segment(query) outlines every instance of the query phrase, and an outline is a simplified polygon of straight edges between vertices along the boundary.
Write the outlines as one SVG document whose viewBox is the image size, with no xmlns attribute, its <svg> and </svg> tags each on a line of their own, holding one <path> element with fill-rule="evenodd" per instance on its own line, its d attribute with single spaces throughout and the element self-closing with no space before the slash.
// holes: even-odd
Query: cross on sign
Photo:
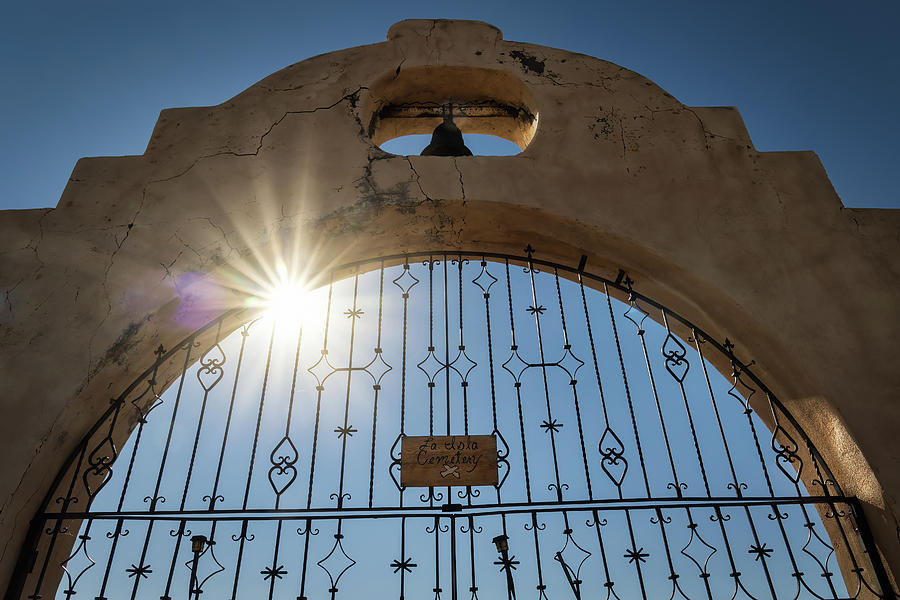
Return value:
<svg viewBox="0 0 900 600">
<path fill-rule="evenodd" d="M 460 478 L 460 475 L 458 471 L 458 465 L 444 465 L 443 470 L 440 474 L 443 479 L 449 475 L 452 475 L 457 478 Z"/>
</svg>

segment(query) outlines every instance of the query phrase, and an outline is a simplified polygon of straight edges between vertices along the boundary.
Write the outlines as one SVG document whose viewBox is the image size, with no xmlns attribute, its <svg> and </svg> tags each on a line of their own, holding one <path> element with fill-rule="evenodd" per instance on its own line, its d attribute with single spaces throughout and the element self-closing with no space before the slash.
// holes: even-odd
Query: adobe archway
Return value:
<svg viewBox="0 0 900 600">
<path fill-rule="evenodd" d="M 56 209 L 1 212 L 4 302 L 2 322 L 5 400 L 2 407 L 2 495 L 0 583 L 5 586 L 31 517 L 66 455 L 117 392 L 135 378 L 156 346 L 174 344 L 226 301 L 221 288 L 196 281 L 228 282 L 222 273 L 259 272 L 286 249 L 303 257 L 310 274 L 327 264 L 410 250 L 472 248 L 517 254 L 529 242 L 547 259 L 570 263 L 585 254 L 595 273 L 613 275 L 621 267 L 641 281 L 642 289 L 714 334 L 734 338 L 809 432 L 848 492 L 865 501 L 880 546 L 895 572 L 900 564 L 895 515 L 899 484 L 894 437 L 900 416 L 892 401 L 900 376 L 890 361 L 900 286 L 896 233 L 900 219 L 895 211 L 843 209 L 816 157 L 811 152 L 763 153 L 755 151 L 736 110 L 686 107 L 641 76 L 604 61 L 559 50 L 502 40 L 497 28 L 476 22 L 406 21 L 391 27 L 388 42 L 319 56 L 279 71 L 218 107 L 164 110 L 144 156 L 80 160 Z M 379 151 L 372 138 L 387 137 L 385 106 L 403 99 L 416 81 L 427 93 L 410 101 L 451 100 L 492 106 L 492 117 L 462 126 L 509 136 L 526 148 L 515 157 L 398 157 Z M 485 84 L 462 89 L 441 87 L 462 75 Z M 402 73 L 418 69 L 429 75 L 405 79 Z M 204 300 L 198 314 L 189 311 L 192 299 Z M 453 67 L 453 79 L 441 79 L 441 67 Z"/>
</svg>

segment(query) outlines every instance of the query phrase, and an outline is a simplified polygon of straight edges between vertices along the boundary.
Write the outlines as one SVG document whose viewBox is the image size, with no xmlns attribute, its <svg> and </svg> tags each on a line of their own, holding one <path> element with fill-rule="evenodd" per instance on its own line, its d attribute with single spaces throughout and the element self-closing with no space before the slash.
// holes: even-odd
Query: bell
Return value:
<svg viewBox="0 0 900 600">
<path fill-rule="evenodd" d="M 445 119 L 442 123 L 437 126 L 433 132 L 431 143 L 421 152 L 421 156 L 471 156 L 473 152 L 465 146 L 460 129 L 455 125 L 451 117 Z"/>
</svg>

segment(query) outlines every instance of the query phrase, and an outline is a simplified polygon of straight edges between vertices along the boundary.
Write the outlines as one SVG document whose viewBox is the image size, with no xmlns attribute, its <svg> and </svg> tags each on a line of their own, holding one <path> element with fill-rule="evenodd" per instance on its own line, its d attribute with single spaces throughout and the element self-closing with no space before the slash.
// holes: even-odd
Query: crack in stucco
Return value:
<svg viewBox="0 0 900 600">
<path fill-rule="evenodd" d="M 454 167 L 457 172 L 461 190 L 461 194 L 463 202 L 465 203 L 466 199 L 465 187 L 464 185 L 462 172 L 459 168 L 458 163 L 456 157 L 453 157 L 453 163 Z"/>
<path fill-rule="evenodd" d="M 703 120 L 696 112 L 693 108 L 685 106 L 680 107 L 690 113 L 696 118 L 703 134 L 708 138 L 717 138 L 731 141 L 739 144 L 739 140 L 735 139 L 735 138 L 718 134 L 712 132 L 707 129 Z M 705 148 L 710 149 L 709 144 L 707 143 Z"/>
<path fill-rule="evenodd" d="M 425 191 L 421 183 L 421 177 L 413 165 L 411 160 L 409 156 L 405 157 L 410 169 L 414 175 L 416 184 L 421 193 L 428 201 L 433 203 L 434 201 Z"/>
<path fill-rule="evenodd" d="M 171 236 L 176 239 L 186 248 L 192 252 L 197 256 L 200 261 L 201 266 L 205 263 L 203 256 L 198 251 L 185 241 L 181 238 L 177 231 Z"/>
<path fill-rule="evenodd" d="M 197 217 L 199 218 L 189 220 L 204 220 L 208 222 L 210 226 L 217 230 L 221 235 L 222 238 L 229 250 L 229 256 L 232 252 L 240 255 L 240 251 L 237 247 L 233 246 L 224 229 L 209 217 Z M 283 204 L 282 206 L 282 219 L 285 218 Z"/>
<path fill-rule="evenodd" d="M 56 210 L 55 208 L 47 208 L 38 219 L 37 222 L 39 232 L 37 241 L 33 241 L 32 249 L 35 257 L 41 268 L 44 268 L 44 263 L 40 257 L 38 247 L 43 240 L 44 232 L 43 220 L 52 212 Z"/>
<path fill-rule="evenodd" d="M 147 192 L 146 186 L 142 191 L 140 203 L 129 221 L 126 225 L 119 225 L 127 227 L 125 233 L 121 240 L 118 239 L 118 235 L 114 233 L 114 242 L 116 247 L 111 253 L 104 271 L 101 285 L 107 305 L 106 313 L 92 333 L 89 338 L 87 346 L 87 352 L 88 364 L 88 380 L 99 366 L 95 367 L 94 363 L 93 346 L 94 340 L 99 331 L 108 319 L 112 312 L 112 306 L 108 286 L 108 276 L 117 255 L 129 237 L 137 219 L 142 211 L 145 204 Z"/>
<path fill-rule="evenodd" d="M 172 275 L 170 270 L 180 257 L 183 253 L 183 251 L 179 251 L 175 258 L 167 265 L 163 262 L 158 263 L 165 269 L 165 274 L 160 281 L 164 280 L 171 277 Z"/>
<path fill-rule="evenodd" d="M 342 103 L 349 100 L 355 113 L 356 102 L 360 93 L 368 87 L 360 86 L 355 90 L 346 94 L 331 104 L 303 110 L 287 111 L 273 123 L 261 134 L 256 148 L 253 152 L 245 153 L 230 151 L 215 153 L 198 157 L 186 168 L 171 176 L 148 181 L 142 191 L 140 205 L 128 223 L 124 225 L 113 226 L 107 229 L 116 229 L 123 226 L 128 227 L 120 240 L 117 233 L 114 237 L 115 248 L 110 255 L 103 273 L 101 285 L 107 305 L 106 313 L 90 335 L 87 346 L 88 366 L 88 380 L 102 363 L 95 364 L 93 344 L 97 335 L 112 313 L 112 305 L 107 285 L 109 273 L 118 254 L 129 237 L 137 219 L 143 209 L 148 191 L 151 185 L 171 181 L 187 173 L 203 160 L 219 156 L 228 155 L 240 157 L 247 156 L 257 156 L 263 147 L 265 138 L 290 115 L 309 114 L 324 110 L 330 110 Z M 223 230 L 208 218 L 211 225 L 220 230 L 226 243 L 231 250 L 237 250 L 230 243 Z M 204 260 L 199 252 L 184 241 L 178 238 L 185 247 L 189 249 L 199 257 L 202 265 Z M 44 217 L 53 209 L 49 209 L 40 219 Z M 36 256 L 43 267 L 39 258 L 35 249 Z"/>
<path fill-rule="evenodd" d="M 256 149 L 251 152 L 246 152 L 224 151 L 201 156 L 197 158 L 183 170 L 171 176 L 149 182 L 147 184 L 154 183 L 167 182 L 183 176 L 190 171 L 203 160 L 220 156 L 246 157 L 257 156 L 263 147 L 265 138 L 274 131 L 274 129 L 284 121 L 290 115 L 311 114 L 319 111 L 332 109 L 347 100 L 351 100 L 351 107 L 355 109 L 355 104 L 361 91 L 369 89 L 365 86 L 359 86 L 356 90 L 343 96 L 332 104 L 324 106 L 316 107 L 311 109 L 287 111 L 273 123 L 260 136 Z"/>
<path fill-rule="evenodd" d="M 8 307 L 8 310 L 11 314 L 13 311 L 13 305 L 10 296 L 11 293 L 15 291 L 18 287 L 24 280 L 24 277 L 19 279 L 13 287 L 7 290 L 6 290 L 4 299 L 5 303 Z"/>
</svg>

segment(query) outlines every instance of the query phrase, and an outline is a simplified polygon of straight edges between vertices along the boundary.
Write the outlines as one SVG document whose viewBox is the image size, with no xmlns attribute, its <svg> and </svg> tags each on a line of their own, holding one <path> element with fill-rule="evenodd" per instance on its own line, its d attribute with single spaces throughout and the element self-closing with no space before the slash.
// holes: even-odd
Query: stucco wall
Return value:
<svg viewBox="0 0 900 600">
<path fill-rule="evenodd" d="M 900 373 L 893 342 L 900 337 L 900 211 L 844 209 L 813 152 L 757 153 L 735 108 L 688 108 L 642 76 L 593 57 L 502 39 L 498 29 L 477 22 L 405 21 L 392 27 L 387 42 L 315 57 L 277 72 L 220 106 L 164 110 L 143 156 L 81 159 L 56 209 L 0 212 L 0 456 L 0 589 L 6 586 L 29 522 L 66 455 L 119 391 L 150 363 L 158 344 L 169 346 L 228 305 L 236 294 L 195 283 L 204 276 L 227 288 L 238 274 L 260 274 L 280 254 L 298 255 L 306 268 L 397 252 L 460 247 L 518 253 L 530 242 L 542 258 L 572 263 L 586 253 L 590 270 L 608 275 L 623 267 L 639 282 L 640 289 L 713 333 L 737 341 L 739 357 L 756 360 L 756 369 L 805 426 L 847 491 L 864 500 L 877 538 L 895 573 L 900 571 L 896 520 L 900 487 L 899 403 Z M 520 155 L 507 157 L 399 157 L 380 151 L 369 138 L 373 83 L 426 65 L 496 70 L 522 83 L 539 118 L 535 136 Z M 201 312 L 185 319 L 181 299 L 200 295 L 210 302 Z"/>
</svg>

